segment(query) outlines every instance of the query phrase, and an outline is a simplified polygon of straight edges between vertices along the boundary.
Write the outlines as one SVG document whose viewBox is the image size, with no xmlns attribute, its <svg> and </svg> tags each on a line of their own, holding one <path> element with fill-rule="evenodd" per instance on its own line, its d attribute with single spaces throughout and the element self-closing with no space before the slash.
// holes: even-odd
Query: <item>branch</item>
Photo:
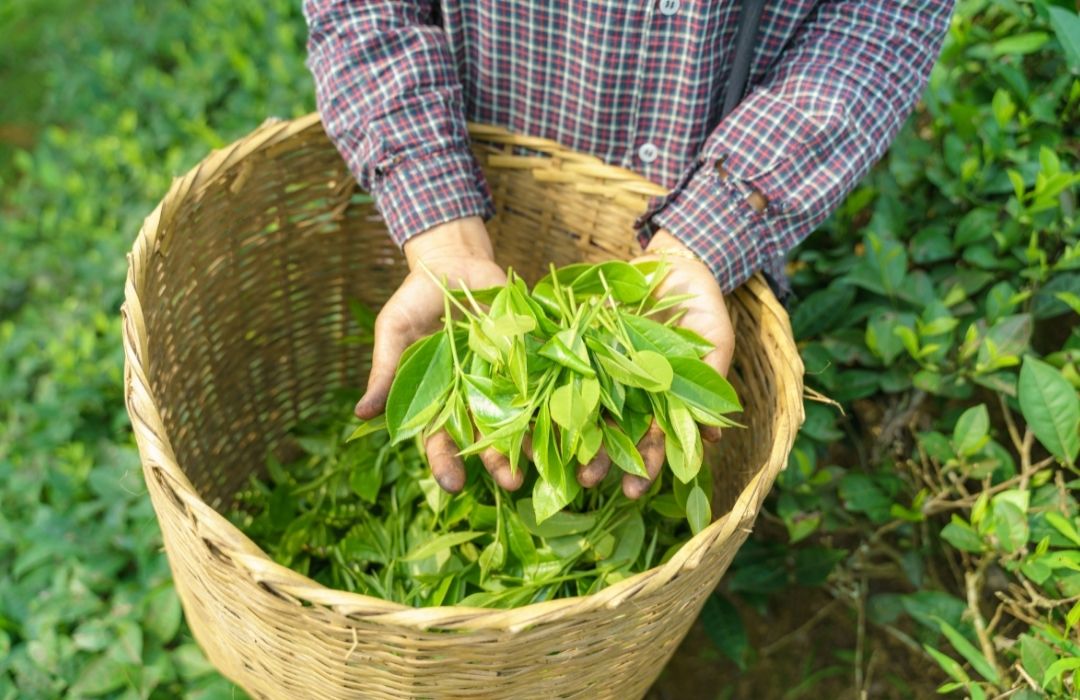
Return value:
<svg viewBox="0 0 1080 700">
<path fill-rule="evenodd" d="M 975 571 L 965 571 L 965 578 L 968 608 L 972 616 L 974 628 L 983 654 L 999 677 L 1004 677 L 990 636 L 980 608 L 981 587 L 984 572 L 991 562 L 990 558 L 986 557 L 980 559 Z"/>
</svg>

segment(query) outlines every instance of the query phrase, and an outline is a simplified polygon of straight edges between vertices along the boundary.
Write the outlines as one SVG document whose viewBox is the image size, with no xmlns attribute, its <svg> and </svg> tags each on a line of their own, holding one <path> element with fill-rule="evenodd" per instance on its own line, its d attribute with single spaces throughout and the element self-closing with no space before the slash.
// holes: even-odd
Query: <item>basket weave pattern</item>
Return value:
<svg viewBox="0 0 1080 700">
<path fill-rule="evenodd" d="M 193 634 L 217 668 L 257 698 L 637 698 L 643 696 L 679 643 L 746 536 L 802 422 L 802 369 L 786 315 L 761 279 L 754 278 L 727 299 L 738 342 L 730 378 L 746 404 L 745 430 L 729 430 L 708 461 L 716 474 L 715 522 L 685 545 L 669 562 L 589 596 L 552 601 L 511 610 L 450 607 L 414 609 L 366 596 L 332 590 L 277 564 L 220 514 L 252 473 L 262 473 L 267 450 L 288 450 L 287 429 L 313 412 L 332 387 L 362 387 L 370 352 L 338 342 L 355 331 L 346 303 L 353 298 L 377 309 L 408 271 L 370 201 L 361 194 L 315 117 L 268 123 L 234 144 L 213 154 L 174 184 L 140 230 L 131 255 L 123 317 L 126 401 L 178 592 Z M 498 260 L 534 282 L 548 265 L 631 257 L 640 251 L 629 226 L 650 197 L 664 191 L 635 174 L 547 142 L 476 124 L 471 129 L 475 152 L 485 170 L 500 213 L 489 225 Z"/>
</svg>

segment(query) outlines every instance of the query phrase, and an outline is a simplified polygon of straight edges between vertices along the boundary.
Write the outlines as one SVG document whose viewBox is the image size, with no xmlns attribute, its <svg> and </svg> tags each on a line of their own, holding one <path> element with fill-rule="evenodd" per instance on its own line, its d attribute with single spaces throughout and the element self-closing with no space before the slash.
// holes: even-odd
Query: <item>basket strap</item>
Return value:
<svg viewBox="0 0 1080 700">
<path fill-rule="evenodd" d="M 722 120 L 738 105 L 745 93 L 763 8 L 765 4 L 764 0 L 744 0 L 741 4 L 736 40 L 735 52 L 721 116 Z"/>
</svg>

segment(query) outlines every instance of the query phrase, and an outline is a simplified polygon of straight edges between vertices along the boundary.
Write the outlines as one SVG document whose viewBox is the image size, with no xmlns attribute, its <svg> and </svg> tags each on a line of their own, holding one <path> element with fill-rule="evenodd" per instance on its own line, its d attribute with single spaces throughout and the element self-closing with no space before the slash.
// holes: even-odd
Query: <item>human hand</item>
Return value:
<svg viewBox="0 0 1080 700">
<path fill-rule="evenodd" d="M 669 267 L 669 272 L 656 291 L 658 297 L 673 295 L 693 295 L 672 311 L 683 313 L 677 324 L 696 333 L 713 345 L 714 349 L 702 359 L 723 375 L 727 375 L 734 349 L 734 333 L 721 289 L 709 268 L 668 231 L 661 229 L 653 236 L 644 254 L 632 262 L 665 259 Z M 638 444 L 649 478 L 624 473 L 622 484 L 624 494 L 631 499 L 638 498 L 646 492 L 659 473 L 665 458 L 664 435 L 654 419 L 649 430 Z M 714 426 L 700 426 L 702 438 L 710 442 L 719 441 L 721 431 Z"/>
<path fill-rule="evenodd" d="M 657 297 L 691 295 L 688 299 L 672 309 L 671 313 L 682 313 L 678 323 L 714 345 L 714 350 L 701 359 L 723 375 L 728 372 L 734 348 L 734 334 L 721 289 L 708 267 L 670 233 L 663 230 L 656 233 L 645 253 L 631 262 L 643 262 L 664 258 L 670 270 L 655 292 Z M 637 499 L 646 493 L 659 473 L 665 461 L 665 436 L 655 419 L 636 446 L 650 478 L 627 474 L 622 474 L 622 491 L 629 499 Z M 577 481 L 583 488 L 590 488 L 605 480 L 612 462 L 602 446 L 595 457 L 587 464 L 580 464 L 577 469 Z M 702 439 L 712 442 L 719 440 L 720 430 L 714 426 L 700 426 Z M 531 443 L 527 438 L 524 447 L 526 455 L 531 461 Z M 509 475 L 509 462 L 503 457 L 505 473 Z"/>
<path fill-rule="evenodd" d="M 506 272 L 494 262 L 490 238 L 480 217 L 469 217 L 441 224 L 411 238 L 405 243 L 404 249 L 410 272 L 376 317 L 372 364 L 366 391 L 355 407 L 355 413 L 360 419 L 369 420 L 383 413 L 401 356 L 406 348 L 415 341 L 439 329 L 444 309 L 444 294 L 421 265 L 452 288 L 466 286 L 473 290 L 506 284 Z M 453 493 L 459 491 L 465 483 L 465 469 L 456 444 L 447 432 L 440 431 L 427 438 L 425 449 L 434 477 L 443 489 Z M 481 454 L 484 464 L 502 486 L 512 486 L 515 479 L 520 486 L 521 470 L 511 476 L 508 464 L 497 452 Z"/>
</svg>

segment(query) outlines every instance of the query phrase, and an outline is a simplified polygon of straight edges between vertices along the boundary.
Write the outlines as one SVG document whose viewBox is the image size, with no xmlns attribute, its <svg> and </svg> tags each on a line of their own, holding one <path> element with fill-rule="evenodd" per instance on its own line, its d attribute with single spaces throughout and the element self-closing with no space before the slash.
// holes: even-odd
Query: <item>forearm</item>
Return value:
<svg viewBox="0 0 1080 700">
<path fill-rule="evenodd" d="M 952 2 L 863 2 L 849 1 L 823 2 L 799 32 L 772 71 L 712 133 L 683 183 L 642 218 L 643 240 L 659 226 L 669 229 L 709 263 L 726 290 L 735 287 L 767 261 L 789 250 L 823 220 L 881 156 L 918 99 L 941 45 Z"/>
<path fill-rule="evenodd" d="M 361 187 L 372 194 L 392 236 L 400 243 L 441 223 L 471 216 L 489 216 L 493 208 L 483 174 L 472 155 L 462 105 L 462 91 L 442 29 L 431 24 L 431 2 L 348 2 L 344 0 L 305 0 L 304 9 L 309 28 L 309 66 L 315 78 L 316 98 L 327 135 L 339 150 Z"/>
</svg>

